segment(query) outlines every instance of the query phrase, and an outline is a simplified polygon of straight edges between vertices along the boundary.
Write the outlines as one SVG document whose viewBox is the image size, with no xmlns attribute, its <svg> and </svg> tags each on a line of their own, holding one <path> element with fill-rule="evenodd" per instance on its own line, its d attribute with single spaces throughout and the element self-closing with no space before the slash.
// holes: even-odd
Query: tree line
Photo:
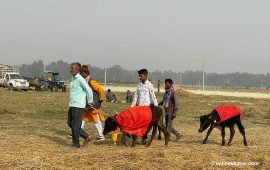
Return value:
<svg viewBox="0 0 270 170">
<path fill-rule="evenodd" d="M 205 86 L 211 86 L 234 87 L 243 87 L 247 88 L 254 87 L 270 88 L 270 73 L 262 74 L 242 73 L 237 72 L 233 73 L 225 73 L 221 74 L 215 73 L 204 73 L 205 81 Z M 56 62 L 52 62 L 48 65 L 45 66 L 42 60 L 38 60 L 40 61 L 35 61 L 31 64 L 22 64 L 19 68 L 20 72 L 23 76 L 32 77 L 40 77 L 43 70 L 59 72 L 62 79 L 65 80 L 69 80 L 71 76 L 69 72 L 70 63 L 60 60 Z M 201 86 L 203 81 L 202 78 L 202 71 L 194 71 L 188 70 L 182 73 L 178 72 L 156 70 L 149 72 L 148 78 L 152 81 L 156 82 L 159 80 L 163 81 L 167 78 L 171 78 L 175 84 L 188 85 L 197 86 Z M 123 68 L 119 65 L 114 65 L 114 66 L 106 68 L 106 79 L 108 83 L 138 83 L 138 77 L 137 70 L 128 70 Z M 90 71 L 90 76 L 100 82 L 104 82 L 105 74 L 105 69 L 89 65 L 88 64 Z"/>
</svg>

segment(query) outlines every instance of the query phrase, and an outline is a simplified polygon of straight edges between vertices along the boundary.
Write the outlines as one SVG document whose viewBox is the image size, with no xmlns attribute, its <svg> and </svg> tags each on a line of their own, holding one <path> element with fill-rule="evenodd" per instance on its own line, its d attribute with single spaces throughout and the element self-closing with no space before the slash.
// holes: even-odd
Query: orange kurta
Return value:
<svg viewBox="0 0 270 170">
<path fill-rule="evenodd" d="M 94 109 L 85 109 L 83 113 L 83 119 L 85 122 L 89 122 L 90 121 L 96 123 L 98 122 L 97 115 L 99 115 L 100 120 L 104 122 L 105 120 L 105 118 L 101 110 L 99 109 L 101 108 L 98 108 Z M 99 85 L 96 80 L 90 79 L 89 85 L 93 88 L 92 89 L 96 91 L 98 95 L 98 99 L 95 100 L 98 100 L 101 102 L 104 101 L 104 91 L 102 87 L 102 86 Z"/>
<path fill-rule="evenodd" d="M 103 123 L 105 120 L 105 118 L 103 114 L 100 109 L 85 109 L 83 113 L 83 119 L 85 122 L 89 122 L 90 121 L 96 123 L 98 122 L 97 116 L 98 114 L 100 119 Z"/>
</svg>

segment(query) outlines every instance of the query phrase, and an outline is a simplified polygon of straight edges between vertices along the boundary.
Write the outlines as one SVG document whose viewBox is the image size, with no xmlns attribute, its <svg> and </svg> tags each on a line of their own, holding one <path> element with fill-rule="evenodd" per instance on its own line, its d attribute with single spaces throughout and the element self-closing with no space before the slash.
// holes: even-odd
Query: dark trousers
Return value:
<svg viewBox="0 0 270 170">
<path fill-rule="evenodd" d="M 176 131 L 178 130 L 174 129 L 172 125 L 173 125 L 173 121 L 172 116 L 171 114 L 166 114 L 165 116 L 166 128 L 167 132 L 168 130 L 169 138 L 171 137 L 171 133 L 175 134 L 177 137 L 180 136 L 180 133 Z"/>
<path fill-rule="evenodd" d="M 70 106 L 68 113 L 68 121 L 67 123 L 68 125 L 71 129 L 72 133 L 72 137 L 73 145 L 77 147 L 80 147 L 79 140 L 79 136 L 83 137 L 85 139 L 89 137 L 89 135 L 82 129 L 81 128 L 83 114 L 83 110 L 85 110 L 81 108 L 71 107 Z"/>
</svg>

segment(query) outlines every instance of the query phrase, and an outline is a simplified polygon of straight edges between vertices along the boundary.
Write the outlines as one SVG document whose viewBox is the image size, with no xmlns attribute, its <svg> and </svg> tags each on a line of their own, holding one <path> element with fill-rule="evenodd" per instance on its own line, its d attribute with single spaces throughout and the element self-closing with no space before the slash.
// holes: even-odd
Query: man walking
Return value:
<svg viewBox="0 0 270 170">
<path fill-rule="evenodd" d="M 92 105 L 93 99 L 93 95 L 92 91 L 88 85 L 87 84 L 85 80 L 79 73 L 80 73 L 81 65 L 80 63 L 72 63 L 70 67 L 70 72 L 72 75 L 72 77 L 70 81 L 70 98 L 69 103 L 68 120 L 67 125 L 71 128 L 72 132 L 72 146 L 78 148 L 80 148 L 79 137 L 80 136 L 84 138 L 84 142 L 82 146 L 83 146 L 90 142 L 90 140 L 89 136 L 81 127 L 83 114 L 82 114 L 85 107 L 86 99 L 86 95 L 87 97 L 87 101 L 88 105 Z"/>
<path fill-rule="evenodd" d="M 139 85 L 138 86 L 133 99 L 131 107 L 138 106 L 149 106 L 152 104 L 156 106 L 158 106 L 157 100 L 154 92 L 154 88 L 152 83 L 148 80 L 148 73 L 147 69 L 142 69 L 138 71 L 140 81 L 141 81 Z M 146 144 L 147 140 L 147 135 L 146 133 L 143 137 L 142 144 Z"/>
<path fill-rule="evenodd" d="M 99 135 L 95 138 L 100 141 L 104 141 L 105 139 L 103 132 L 102 121 L 106 120 L 101 110 L 101 105 L 104 100 L 104 91 L 101 85 L 95 80 L 90 77 L 90 72 L 87 65 L 83 65 L 81 70 L 81 74 L 84 79 L 85 77 L 85 80 L 89 86 L 92 90 L 93 94 L 93 101 L 94 103 L 92 107 L 90 108 L 85 108 L 84 112 L 83 113 L 83 117 L 82 124 L 81 128 L 83 129 L 85 122 L 89 122 L 90 121 L 94 122 L 95 125 L 97 129 L 98 134 Z"/>
<path fill-rule="evenodd" d="M 176 116 L 176 113 L 178 109 L 178 98 L 176 94 L 172 85 L 173 85 L 173 81 L 170 79 L 166 79 L 165 82 L 165 92 L 163 98 L 163 100 L 158 104 L 163 106 L 165 113 L 166 128 L 169 134 L 169 138 L 171 138 L 171 133 L 175 134 L 176 136 L 176 140 L 179 140 L 182 136 L 177 130 L 173 128 L 173 120 Z"/>
</svg>

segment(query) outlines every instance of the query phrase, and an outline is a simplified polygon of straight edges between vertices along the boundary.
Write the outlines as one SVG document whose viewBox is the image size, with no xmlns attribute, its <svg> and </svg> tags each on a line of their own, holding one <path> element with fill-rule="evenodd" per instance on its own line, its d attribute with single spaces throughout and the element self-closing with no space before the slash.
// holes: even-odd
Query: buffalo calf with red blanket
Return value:
<svg viewBox="0 0 270 170">
<path fill-rule="evenodd" d="M 135 146 L 137 136 L 141 136 L 141 137 L 148 133 L 152 128 L 153 126 L 153 130 L 152 135 L 150 139 L 147 143 L 146 146 L 150 146 L 153 139 L 156 134 L 158 126 L 163 132 L 165 136 L 165 145 L 167 146 L 169 140 L 168 133 L 162 121 L 163 117 L 163 113 L 162 109 L 156 106 L 152 105 L 150 106 L 138 106 L 130 108 L 129 108 L 118 114 L 112 117 L 108 117 L 105 122 L 105 127 L 103 133 L 104 135 L 119 128 L 123 133 L 122 141 L 125 145 L 126 144 L 125 139 L 125 135 L 128 134 L 132 135 L 133 139 L 132 146 Z"/>
<path fill-rule="evenodd" d="M 208 137 L 213 129 L 215 127 L 220 126 L 221 128 L 222 142 L 222 146 L 226 145 L 225 144 L 225 127 L 229 127 L 230 129 L 230 138 L 227 144 L 228 145 L 230 145 L 234 135 L 235 134 L 234 125 L 237 124 L 238 128 L 244 139 L 244 145 L 247 146 L 247 143 L 245 135 L 245 130 L 242 124 L 240 119 L 241 111 L 238 107 L 234 106 L 219 106 L 215 108 L 214 108 L 212 112 L 210 114 L 206 115 L 200 117 L 200 126 L 199 130 L 200 134 L 202 132 L 210 126 L 210 127 L 204 140 L 203 143 L 204 145 L 207 141 Z"/>
</svg>

